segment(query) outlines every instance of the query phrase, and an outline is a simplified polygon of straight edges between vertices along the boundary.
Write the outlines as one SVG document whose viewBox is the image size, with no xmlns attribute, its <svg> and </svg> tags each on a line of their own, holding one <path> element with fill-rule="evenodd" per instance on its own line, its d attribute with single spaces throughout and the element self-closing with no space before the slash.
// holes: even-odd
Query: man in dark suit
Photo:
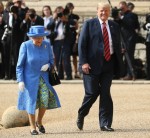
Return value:
<svg viewBox="0 0 150 138">
<path fill-rule="evenodd" d="M 135 48 L 137 40 L 137 35 L 138 37 L 137 33 L 138 33 L 140 29 L 140 25 L 139 23 L 137 14 L 134 13 L 129 10 L 126 1 L 121 1 L 119 4 L 119 6 L 121 10 L 120 15 L 121 15 L 120 18 L 120 24 L 122 36 L 124 40 L 126 45 L 126 49 L 129 55 L 129 57 L 131 61 L 132 67 L 134 64 L 134 56 Z M 132 72 L 128 65 L 126 67 L 126 73 L 123 79 L 124 80 L 134 80 L 135 78 L 136 77 L 132 75 Z"/>
<path fill-rule="evenodd" d="M 109 20 L 108 19 L 108 18 L 110 14 L 110 5 L 107 3 L 98 3 L 97 10 L 97 18 L 92 19 L 85 22 L 82 29 L 79 40 L 79 67 L 81 72 L 82 70 L 83 74 L 83 78 L 85 91 L 85 95 L 83 101 L 83 102 L 78 112 L 77 125 L 77 127 L 81 130 L 83 129 L 84 121 L 84 117 L 88 114 L 91 107 L 96 100 L 99 95 L 100 95 L 99 111 L 99 124 L 102 131 L 115 131 L 113 130 L 115 129 L 111 128 L 113 117 L 113 103 L 110 92 L 110 89 L 114 73 L 114 72 L 121 73 L 122 67 L 123 62 L 121 57 L 120 36 L 120 32 L 118 24 L 113 21 Z"/>
</svg>

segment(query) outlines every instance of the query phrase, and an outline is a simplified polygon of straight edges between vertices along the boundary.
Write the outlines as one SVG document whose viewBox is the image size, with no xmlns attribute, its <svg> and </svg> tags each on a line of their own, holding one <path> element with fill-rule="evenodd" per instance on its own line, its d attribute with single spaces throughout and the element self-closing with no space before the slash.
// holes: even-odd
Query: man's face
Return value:
<svg viewBox="0 0 150 138">
<path fill-rule="evenodd" d="M 98 17 L 103 21 L 106 21 L 110 15 L 110 8 L 108 7 L 98 7 L 97 12 Z"/>
<path fill-rule="evenodd" d="M 121 10 L 122 15 L 124 13 L 128 10 L 127 6 L 124 4 L 120 3 L 119 6 L 119 7 Z"/>
</svg>

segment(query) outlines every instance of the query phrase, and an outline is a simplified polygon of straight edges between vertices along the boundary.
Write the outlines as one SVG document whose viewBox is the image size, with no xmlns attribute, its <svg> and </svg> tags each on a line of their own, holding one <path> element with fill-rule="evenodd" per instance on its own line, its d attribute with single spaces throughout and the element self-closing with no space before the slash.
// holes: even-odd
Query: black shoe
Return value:
<svg viewBox="0 0 150 138">
<path fill-rule="evenodd" d="M 31 135 L 38 135 L 38 132 L 35 130 L 31 131 L 30 130 Z"/>
<path fill-rule="evenodd" d="M 45 133 L 45 129 L 43 125 L 38 125 L 37 121 L 36 124 L 36 125 L 41 133 Z"/>
<path fill-rule="evenodd" d="M 84 121 L 84 117 L 78 116 L 77 121 L 77 126 L 79 130 L 83 130 Z"/>
<path fill-rule="evenodd" d="M 102 126 L 104 127 L 101 127 L 101 131 L 114 131 L 114 129 L 110 127 L 106 126 Z"/>
</svg>

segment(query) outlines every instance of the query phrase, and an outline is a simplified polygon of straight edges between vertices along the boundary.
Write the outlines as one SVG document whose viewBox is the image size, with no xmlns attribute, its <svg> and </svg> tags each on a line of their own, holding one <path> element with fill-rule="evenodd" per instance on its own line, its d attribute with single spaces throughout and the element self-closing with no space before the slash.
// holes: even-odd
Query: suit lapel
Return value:
<svg viewBox="0 0 150 138">
<path fill-rule="evenodd" d="M 96 32 L 97 30 L 97 32 L 101 38 L 102 39 L 103 39 L 102 36 L 102 32 L 99 20 L 98 18 L 95 18 L 94 28 L 93 32 L 95 30 Z"/>
<path fill-rule="evenodd" d="M 113 41 L 113 36 L 115 36 L 114 33 L 115 35 L 115 31 L 112 23 L 109 19 L 108 22 L 109 26 L 112 39 Z"/>
</svg>

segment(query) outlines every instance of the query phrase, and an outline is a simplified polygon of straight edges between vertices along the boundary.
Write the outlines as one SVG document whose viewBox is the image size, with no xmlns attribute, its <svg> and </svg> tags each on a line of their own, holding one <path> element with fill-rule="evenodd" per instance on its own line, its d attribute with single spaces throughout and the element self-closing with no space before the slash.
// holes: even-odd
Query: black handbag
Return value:
<svg viewBox="0 0 150 138">
<path fill-rule="evenodd" d="M 49 71 L 49 83 L 53 86 L 61 84 L 60 80 L 53 66 Z"/>
</svg>

